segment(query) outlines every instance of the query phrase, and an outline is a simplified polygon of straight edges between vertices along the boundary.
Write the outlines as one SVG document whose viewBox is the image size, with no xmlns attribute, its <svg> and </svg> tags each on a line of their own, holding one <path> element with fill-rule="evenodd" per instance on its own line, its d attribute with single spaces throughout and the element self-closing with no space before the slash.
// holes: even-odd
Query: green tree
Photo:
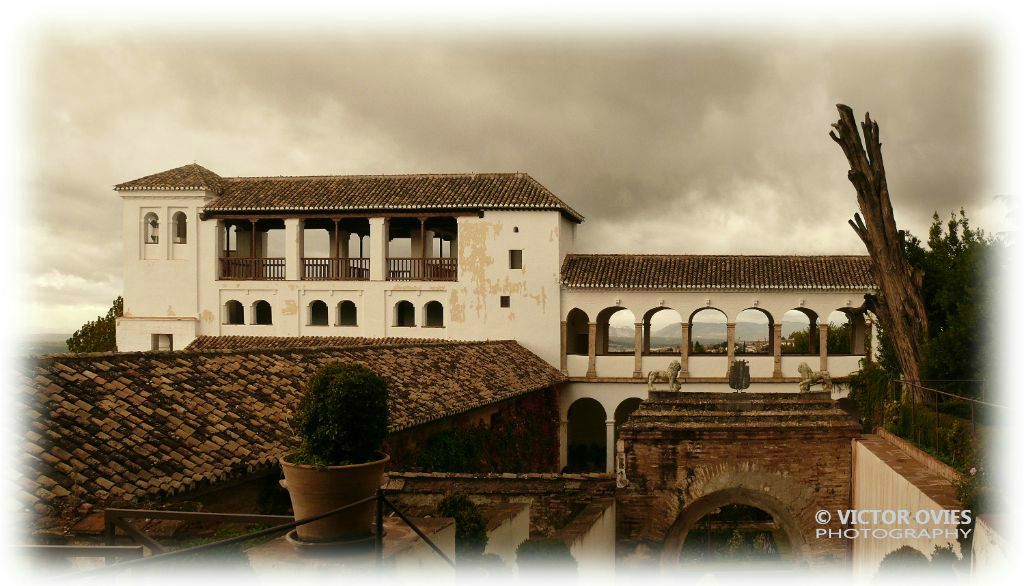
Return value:
<svg viewBox="0 0 1024 586">
<path fill-rule="evenodd" d="M 86 323 L 67 340 L 66 344 L 70 352 L 103 352 L 116 351 L 116 318 L 123 316 L 123 297 L 119 296 L 115 300 L 105 316 L 99 316 L 94 320 Z"/>
</svg>

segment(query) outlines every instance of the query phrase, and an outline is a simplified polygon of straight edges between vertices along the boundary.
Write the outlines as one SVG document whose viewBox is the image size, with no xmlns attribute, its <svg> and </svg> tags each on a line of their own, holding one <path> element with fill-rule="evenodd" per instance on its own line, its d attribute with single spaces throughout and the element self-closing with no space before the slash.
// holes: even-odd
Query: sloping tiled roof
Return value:
<svg viewBox="0 0 1024 586">
<path fill-rule="evenodd" d="M 715 255 L 566 255 L 561 268 L 562 285 L 568 288 L 677 289 L 704 290 L 815 289 L 861 290 L 874 288 L 868 256 L 737 256 Z"/>
<path fill-rule="evenodd" d="M 197 184 L 218 182 L 218 198 L 204 208 L 209 212 L 256 211 L 260 212 L 414 210 L 558 210 L 574 222 L 582 222 L 584 217 L 526 173 L 441 174 L 262 177 L 239 177 L 221 178 L 212 172 L 194 164 L 117 185 L 116 190 L 167 189 L 198 189 Z"/>
<path fill-rule="evenodd" d="M 199 336 L 184 349 L 193 351 L 204 350 L 282 349 L 299 348 L 330 348 L 362 346 L 404 344 L 415 343 L 419 345 L 431 343 L 450 343 L 446 340 L 438 339 L 413 339 L 401 337 L 352 337 L 330 336 L 251 336 L 231 335 L 229 336 Z"/>
<path fill-rule="evenodd" d="M 218 194 L 223 190 L 224 180 L 215 173 L 195 163 L 180 167 L 119 184 L 115 186 L 116 190 L 124 191 L 137 190 L 208 190 Z"/>
<path fill-rule="evenodd" d="M 26 506 L 44 510 L 75 490 L 83 501 L 94 504 L 128 503 L 165 497 L 272 465 L 294 445 L 287 422 L 312 373 L 332 361 L 362 363 L 389 381 L 390 431 L 395 432 L 551 386 L 565 379 L 558 371 L 514 341 L 380 345 L 344 348 L 110 353 L 40 357 L 25 366 L 16 402 L 25 424 L 21 446 L 19 496 Z"/>
</svg>

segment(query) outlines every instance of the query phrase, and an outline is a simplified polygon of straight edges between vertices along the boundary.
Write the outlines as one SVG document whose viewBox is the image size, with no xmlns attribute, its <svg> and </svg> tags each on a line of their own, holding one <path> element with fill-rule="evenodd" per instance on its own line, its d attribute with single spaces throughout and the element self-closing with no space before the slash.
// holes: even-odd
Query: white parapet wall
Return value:
<svg viewBox="0 0 1024 586">
<path fill-rule="evenodd" d="M 910 518 L 910 524 L 878 522 L 852 526 L 859 529 L 879 529 L 888 531 L 884 537 L 858 537 L 852 541 L 853 572 L 860 578 L 870 579 L 877 573 L 879 565 L 886 555 L 903 546 L 910 546 L 930 558 L 936 547 L 952 546 L 954 552 L 960 555 L 960 548 L 954 533 L 961 527 L 942 523 L 918 523 L 915 516 L 941 518 L 945 511 L 958 511 L 963 508 L 955 498 L 955 491 L 948 481 L 934 473 L 892 444 L 878 436 L 870 435 L 854 441 L 854 457 L 852 509 L 858 511 L 907 511 Z M 937 536 L 919 536 L 922 530 L 939 531 Z M 914 529 L 919 534 L 909 536 L 905 529 Z"/>
</svg>

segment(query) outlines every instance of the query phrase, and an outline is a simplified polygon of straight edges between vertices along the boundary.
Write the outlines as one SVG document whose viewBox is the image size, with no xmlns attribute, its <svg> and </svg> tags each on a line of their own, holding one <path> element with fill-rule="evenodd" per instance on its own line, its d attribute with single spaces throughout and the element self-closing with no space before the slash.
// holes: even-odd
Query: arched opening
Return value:
<svg viewBox="0 0 1024 586">
<path fill-rule="evenodd" d="M 681 328 L 682 318 L 677 311 L 666 307 L 657 307 L 646 312 L 643 319 L 643 354 L 676 354 L 680 353 L 682 334 Z"/>
<path fill-rule="evenodd" d="M 329 323 L 329 312 L 327 304 L 320 300 L 315 300 L 309 304 L 309 324 L 312 326 L 327 326 Z"/>
<path fill-rule="evenodd" d="M 746 488 L 735 487 L 717 491 L 689 503 L 669 530 L 662 549 L 662 566 L 670 568 L 692 563 L 704 568 L 716 562 L 733 565 L 745 561 L 758 565 L 790 565 L 806 556 L 807 542 L 795 517 L 783 502 L 765 492 Z"/>
<path fill-rule="evenodd" d="M 727 351 L 727 317 L 723 311 L 709 307 L 697 310 L 689 317 L 690 329 L 690 354 L 695 355 L 720 354 L 725 355 Z"/>
<path fill-rule="evenodd" d="M 866 351 L 867 325 L 863 314 L 843 309 L 830 312 L 828 319 L 827 348 L 829 355 L 864 355 Z"/>
<path fill-rule="evenodd" d="M 425 318 L 425 327 L 444 327 L 444 313 L 442 304 L 437 301 L 430 301 L 424 306 Z"/>
<path fill-rule="evenodd" d="M 338 326 L 357 326 L 357 308 L 354 302 L 347 300 L 338 303 Z"/>
<path fill-rule="evenodd" d="M 617 442 L 619 434 L 619 428 L 633 412 L 637 410 L 642 402 L 642 399 L 633 397 L 623 400 L 616 409 L 614 414 L 615 428 L 614 440 Z"/>
<path fill-rule="evenodd" d="M 772 316 L 762 309 L 756 308 L 748 308 L 738 314 L 735 321 L 735 354 L 740 355 L 769 355 L 773 353 L 773 323 Z"/>
<path fill-rule="evenodd" d="M 589 318 L 586 313 L 577 308 L 573 308 L 567 315 L 566 319 L 567 343 L 567 354 L 588 356 L 589 338 Z"/>
<path fill-rule="evenodd" d="M 255 325 L 272 325 L 272 309 L 270 304 L 264 300 L 258 300 L 253 305 L 253 316 Z"/>
<path fill-rule="evenodd" d="M 244 308 L 240 301 L 234 300 L 228 300 L 224 306 L 223 323 L 227 325 L 240 325 L 244 324 Z"/>
<path fill-rule="evenodd" d="M 394 312 L 393 323 L 395 327 L 415 327 L 415 307 L 411 302 L 403 300 L 398 302 L 394 307 Z"/>
<path fill-rule="evenodd" d="M 605 411 L 602 405 L 593 398 L 581 398 L 574 402 L 568 410 L 567 445 L 567 472 L 604 472 L 607 457 Z"/>
<path fill-rule="evenodd" d="M 802 308 L 798 308 L 787 311 L 782 318 L 782 331 L 781 350 L 782 354 L 809 355 L 816 354 L 818 346 L 817 323 L 817 315 L 812 311 Z"/>
<path fill-rule="evenodd" d="M 710 564 L 723 563 L 733 564 L 737 562 L 760 565 L 778 564 L 790 556 L 791 548 L 786 533 L 769 512 L 747 505 L 731 504 L 716 508 L 697 521 L 689 531 L 680 551 L 679 560 L 681 564 L 705 567 Z"/>
<path fill-rule="evenodd" d="M 187 243 L 187 220 L 185 212 L 178 211 L 172 216 L 173 234 L 173 242 L 176 244 L 183 244 Z"/>
<path fill-rule="evenodd" d="M 635 347 L 635 315 L 629 310 L 622 307 L 609 307 L 598 313 L 597 320 L 597 354 L 601 355 L 620 354 L 633 354 Z"/>
<path fill-rule="evenodd" d="M 143 219 L 143 242 L 146 244 L 155 244 L 159 243 L 159 216 L 154 212 L 148 212 Z"/>
</svg>

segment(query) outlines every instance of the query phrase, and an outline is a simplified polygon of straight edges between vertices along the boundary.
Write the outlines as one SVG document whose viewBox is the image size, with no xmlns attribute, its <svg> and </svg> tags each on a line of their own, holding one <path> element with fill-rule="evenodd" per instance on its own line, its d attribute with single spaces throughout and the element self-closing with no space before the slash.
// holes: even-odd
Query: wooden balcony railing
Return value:
<svg viewBox="0 0 1024 586">
<path fill-rule="evenodd" d="M 457 259 L 453 258 L 387 258 L 387 280 L 394 281 L 457 281 Z"/>
<path fill-rule="evenodd" d="M 301 277 L 305 280 L 369 280 L 370 258 L 302 258 L 303 271 Z"/>
<path fill-rule="evenodd" d="M 229 258 L 220 258 L 220 279 L 227 280 L 285 280 L 285 258 Z"/>
</svg>

